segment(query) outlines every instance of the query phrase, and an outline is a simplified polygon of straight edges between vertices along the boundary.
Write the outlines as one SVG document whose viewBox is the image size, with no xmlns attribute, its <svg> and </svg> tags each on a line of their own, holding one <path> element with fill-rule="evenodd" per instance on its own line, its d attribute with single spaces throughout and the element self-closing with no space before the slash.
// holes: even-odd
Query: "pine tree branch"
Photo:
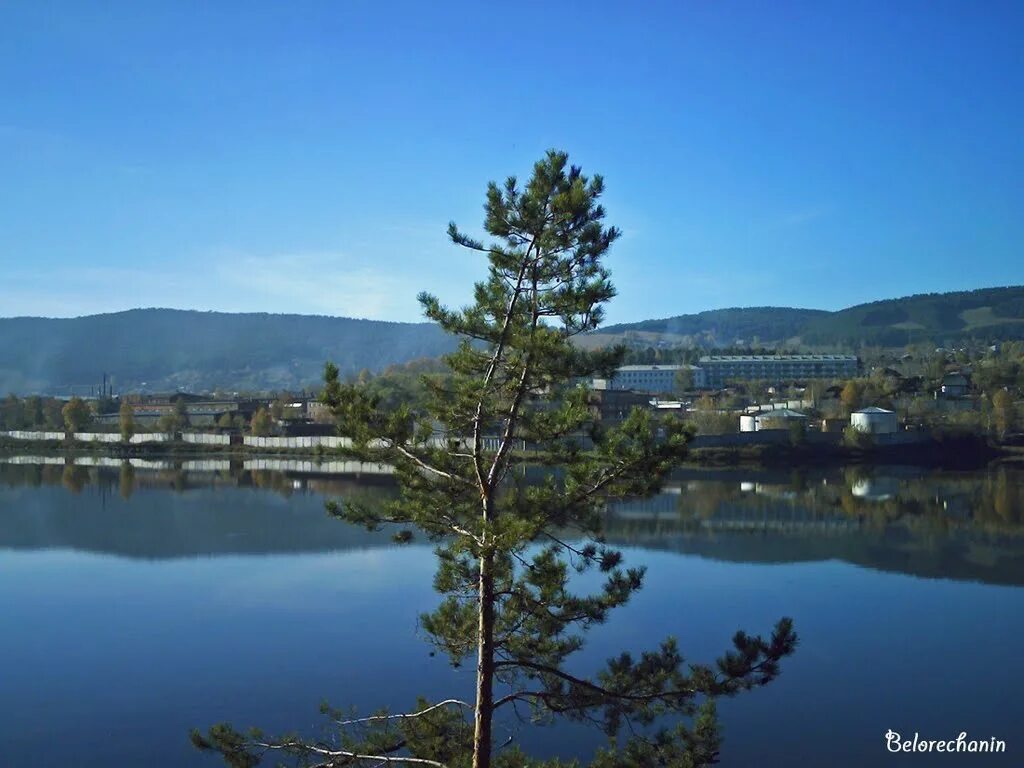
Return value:
<svg viewBox="0 0 1024 768">
<path fill-rule="evenodd" d="M 363 754 L 355 751 L 333 750 L 315 746 L 298 741 L 280 742 L 282 743 L 253 742 L 251 746 L 270 751 L 289 751 L 315 755 L 319 757 L 331 758 L 328 762 L 320 763 L 324 767 L 338 765 L 338 760 L 367 762 L 374 761 L 381 765 L 402 764 L 429 766 L 433 768 L 449 768 L 447 764 L 437 761 L 424 758 L 373 754 Z"/>
<path fill-rule="evenodd" d="M 449 705 L 456 705 L 465 708 L 471 708 L 472 705 L 464 701 L 456 699 L 448 699 L 437 703 L 419 711 L 412 713 L 402 713 L 383 715 L 378 715 L 348 720 L 339 721 L 335 721 L 337 725 L 341 726 L 397 719 L 410 719 L 422 716 L 430 712 Z"/>
<path fill-rule="evenodd" d="M 577 677 L 555 667 L 523 659 L 500 660 L 495 662 L 495 668 L 521 668 L 552 676 L 589 691 L 608 700 L 615 700 L 645 703 L 699 695 L 713 696 L 734 693 L 731 684 L 738 683 L 744 678 L 751 677 L 777 663 L 778 659 L 769 654 L 763 661 L 752 665 L 740 675 L 716 675 L 707 686 L 693 686 L 637 694 L 611 690 L 589 680 Z M 576 708 L 583 709 L 600 706 L 599 702 L 580 702 Z M 557 695 L 549 692 L 548 696 Z"/>
<path fill-rule="evenodd" d="M 464 478 L 442 470 L 429 464 L 396 441 L 388 439 L 386 439 L 390 447 L 425 471 L 442 477 L 450 481 L 470 485 L 469 481 Z"/>
</svg>

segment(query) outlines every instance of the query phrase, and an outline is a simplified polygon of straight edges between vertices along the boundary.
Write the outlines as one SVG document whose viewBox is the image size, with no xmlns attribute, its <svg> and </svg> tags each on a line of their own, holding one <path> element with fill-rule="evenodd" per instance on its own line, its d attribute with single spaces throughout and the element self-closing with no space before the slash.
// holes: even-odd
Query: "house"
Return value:
<svg viewBox="0 0 1024 768">
<path fill-rule="evenodd" d="M 968 394 L 969 383 L 966 377 L 960 372 L 949 372 L 943 378 L 940 387 L 939 393 L 943 397 L 949 399 L 962 397 Z"/>
<path fill-rule="evenodd" d="M 306 414 L 308 419 L 314 423 L 325 424 L 329 424 L 334 422 L 334 416 L 330 406 L 316 399 L 309 399 L 306 404 Z"/>
</svg>

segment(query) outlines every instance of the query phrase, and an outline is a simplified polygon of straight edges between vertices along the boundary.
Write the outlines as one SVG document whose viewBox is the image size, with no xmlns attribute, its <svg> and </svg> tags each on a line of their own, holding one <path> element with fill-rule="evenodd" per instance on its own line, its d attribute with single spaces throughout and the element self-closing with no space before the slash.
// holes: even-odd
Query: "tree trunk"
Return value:
<svg viewBox="0 0 1024 768">
<path fill-rule="evenodd" d="M 478 621 L 478 654 L 474 736 L 472 768 L 491 768 L 493 700 L 494 650 L 494 593 L 493 554 L 486 551 L 481 555 L 480 564 Z"/>
</svg>

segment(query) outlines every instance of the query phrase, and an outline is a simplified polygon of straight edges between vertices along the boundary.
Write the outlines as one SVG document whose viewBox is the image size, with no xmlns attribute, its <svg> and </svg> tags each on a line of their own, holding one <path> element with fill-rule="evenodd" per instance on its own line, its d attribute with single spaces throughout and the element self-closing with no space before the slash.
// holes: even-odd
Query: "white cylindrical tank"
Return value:
<svg viewBox="0 0 1024 768">
<path fill-rule="evenodd" d="M 872 407 L 851 413 L 851 425 L 856 429 L 871 434 L 889 434 L 897 432 L 898 428 L 896 413 L 882 408 Z"/>
<path fill-rule="evenodd" d="M 739 426 L 740 432 L 752 432 L 756 431 L 756 416 L 744 414 L 739 417 Z"/>
</svg>

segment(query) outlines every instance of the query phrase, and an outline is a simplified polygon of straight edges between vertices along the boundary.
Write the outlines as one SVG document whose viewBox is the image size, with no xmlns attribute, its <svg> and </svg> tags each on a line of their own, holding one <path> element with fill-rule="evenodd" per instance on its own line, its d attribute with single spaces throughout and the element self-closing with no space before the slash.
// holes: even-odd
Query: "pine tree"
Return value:
<svg viewBox="0 0 1024 768">
<path fill-rule="evenodd" d="M 372 527 L 400 525 L 400 542 L 421 535 L 435 543 L 439 563 L 434 585 L 443 597 L 437 610 L 420 618 L 430 642 L 456 665 L 475 659 L 475 689 L 470 700 L 421 701 L 414 712 L 353 719 L 328 709 L 337 729 L 332 741 L 267 738 L 256 732 L 245 735 L 224 724 L 192 738 L 199 748 L 218 750 L 232 766 L 251 766 L 267 753 L 322 765 L 398 764 L 476 768 L 562 765 L 557 761 L 533 761 L 514 747 L 497 750 L 491 730 L 496 714 L 526 711 L 545 723 L 559 717 L 597 723 L 619 745 L 596 756 L 594 767 L 697 766 L 715 762 L 720 744 L 713 700 L 771 681 L 797 641 L 789 619 L 781 620 L 768 640 L 737 632 L 733 648 L 712 666 L 686 664 L 672 638 L 636 658 L 624 652 L 590 677 L 567 670 L 567 662 L 584 644 L 584 633 L 626 602 L 642 586 L 643 568 L 624 567 L 622 554 L 602 541 L 601 522 L 609 500 L 652 493 L 684 456 L 692 433 L 683 425 L 636 410 L 616 429 L 602 428 L 589 406 L 587 391 L 572 382 L 595 374 L 610 375 L 621 359 L 622 350 L 585 352 L 572 342 L 575 336 L 597 328 L 614 290 L 602 260 L 620 232 L 603 224 L 602 178 L 588 178 L 554 150 L 538 163 L 525 187 L 514 178 L 487 187 L 485 228 L 494 241 L 486 244 L 449 225 L 451 241 L 487 257 L 487 278 L 475 285 L 473 305 L 451 311 L 430 295 L 419 296 L 427 317 L 462 341 L 447 359 L 451 377 L 425 381 L 426 402 L 385 410 L 364 385 L 341 383 L 336 366 L 327 365 L 325 395 L 360 459 L 393 464 L 401 494 L 382 509 L 347 503 L 330 507 L 340 517 Z M 604 576 L 601 588 L 591 595 L 574 592 L 573 574 L 595 569 Z M 673 728 L 643 728 L 668 715 Z"/>
</svg>

